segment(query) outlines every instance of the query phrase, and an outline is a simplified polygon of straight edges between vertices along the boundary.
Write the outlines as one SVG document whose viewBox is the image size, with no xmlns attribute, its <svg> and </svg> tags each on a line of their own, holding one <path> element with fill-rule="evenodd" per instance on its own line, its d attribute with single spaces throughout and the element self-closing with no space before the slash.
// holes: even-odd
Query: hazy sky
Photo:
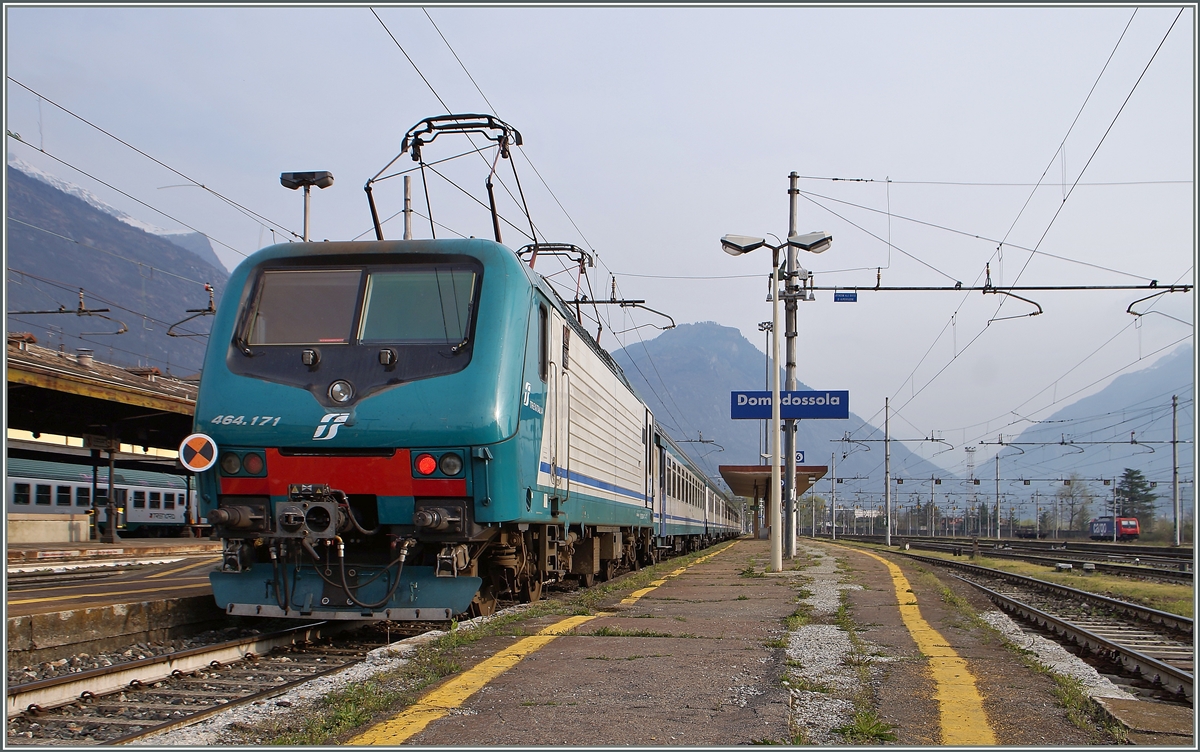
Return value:
<svg viewBox="0 0 1200 752">
<path fill-rule="evenodd" d="M 1125 307 L 1148 292 L 1020 292 L 1042 308 L 976 292 L 860 292 L 857 303 L 832 303 L 831 287 L 897 286 L 981 285 L 989 262 L 993 285 L 1127 285 L 1193 283 L 1196 248 L 1196 58 L 1194 6 L 1058 8 L 529 8 L 389 7 L 367 8 L 7 7 L 5 31 L 7 153 L 88 189 L 135 217 L 168 229 L 199 228 L 230 267 L 258 248 L 302 229 L 302 196 L 279 186 L 282 171 L 330 170 L 337 183 L 312 196 L 312 234 L 317 240 L 371 237 L 363 184 L 397 155 L 404 132 L 425 117 L 452 112 L 493 112 L 521 131 L 525 144 L 513 161 L 541 237 L 594 250 L 593 294 L 607 298 L 614 274 L 618 290 L 684 323 L 709 320 L 738 328 L 761 349 L 770 251 L 733 258 L 717 242 L 724 233 L 785 236 L 788 229 L 788 173 L 801 174 L 798 231 L 826 230 L 836 238 L 828 253 L 799 259 L 816 274 L 817 300 L 799 307 L 799 379 L 815 388 L 849 389 L 852 411 L 881 426 L 884 398 L 891 397 L 893 436 L 941 435 L 958 447 L 1009 434 L 1191 340 L 1194 294 L 1169 294 L 1138 306 L 1162 315 L 1130 316 Z M 486 213 L 431 172 L 431 201 L 440 236 L 492 236 Z M 600 341 L 610 349 L 658 334 L 649 326 L 614 337 L 612 331 L 664 321 L 647 312 L 613 312 Z M 482 201 L 491 151 L 437 168 Z M 529 232 L 515 203 L 511 164 L 501 163 L 497 191 L 504 215 Z M 375 189 L 383 217 L 402 209 L 398 177 Z M 470 149 L 463 138 L 446 136 L 425 149 L 428 162 Z M 130 145 L 264 218 L 255 219 L 135 151 Z M 80 173 L 84 171 L 170 216 L 163 216 Z M 962 450 L 936 460 L 962 473 Z M 505 242 L 515 249 L 529 240 L 505 225 Z M 127 147 L 83 123 L 52 102 L 127 142 Z M 420 177 L 414 179 L 414 207 L 425 212 Z M 415 237 L 429 237 L 427 220 L 416 221 Z M 384 227 L 389 239 L 403 232 L 395 219 Z M 574 293 L 574 276 L 555 276 Z"/>
</svg>

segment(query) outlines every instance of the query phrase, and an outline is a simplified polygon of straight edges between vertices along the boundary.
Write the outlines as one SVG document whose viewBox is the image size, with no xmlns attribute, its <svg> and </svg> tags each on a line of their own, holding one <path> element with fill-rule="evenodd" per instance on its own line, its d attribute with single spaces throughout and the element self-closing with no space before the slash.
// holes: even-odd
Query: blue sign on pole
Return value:
<svg viewBox="0 0 1200 752">
<path fill-rule="evenodd" d="M 834 292 L 834 302 L 857 302 L 857 292 Z"/>
<path fill-rule="evenodd" d="M 781 419 L 849 419 L 848 391 L 781 391 L 780 396 L 780 409 Z M 731 395 L 731 419 L 771 419 L 771 391 L 733 391 Z"/>
</svg>

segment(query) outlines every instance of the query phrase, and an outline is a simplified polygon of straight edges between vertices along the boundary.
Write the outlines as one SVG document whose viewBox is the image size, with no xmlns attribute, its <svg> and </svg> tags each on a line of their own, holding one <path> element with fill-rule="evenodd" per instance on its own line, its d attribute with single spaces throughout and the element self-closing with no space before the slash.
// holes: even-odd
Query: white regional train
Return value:
<svg viewBox="0 0 1200 752">
<path fill-rule="evenodd" d="M 113 486 L 117 510 L 117 529 L 120 534 L 135 537 L 160 537 L 181 535 L 187 527 L 197 525 L 195 492 L 189 490 L 187 479 L 177 475 L 117 468 L 114 473 Z M 51 515 L 86 514 L 92 509 L 93 475 L 91 466 L 11 457 L 7 461 L 6 510 L 9 514 L 42 514 Z M 95 503 L 98 523 L 102 528 L 107 522 L 108 484 L 108 467 L 98 468 L 96 476 Z"/>
</svg>

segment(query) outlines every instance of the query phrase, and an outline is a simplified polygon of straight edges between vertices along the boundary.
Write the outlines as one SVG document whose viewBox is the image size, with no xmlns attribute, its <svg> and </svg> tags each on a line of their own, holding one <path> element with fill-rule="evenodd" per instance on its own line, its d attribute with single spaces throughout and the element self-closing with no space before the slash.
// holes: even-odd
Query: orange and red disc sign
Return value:
<svg viewBox="0 0 1200 752">
<path fill-rule="evenodd" d="M 184 468 L 193 472 L 202 472 L 210 468 L 217 460 L 217 447 L 215 441 L 210 437 L 201 433 L 197 433 L 187 436 L 180 445 L 179 454 L 179 459 Z"/>
</svg>

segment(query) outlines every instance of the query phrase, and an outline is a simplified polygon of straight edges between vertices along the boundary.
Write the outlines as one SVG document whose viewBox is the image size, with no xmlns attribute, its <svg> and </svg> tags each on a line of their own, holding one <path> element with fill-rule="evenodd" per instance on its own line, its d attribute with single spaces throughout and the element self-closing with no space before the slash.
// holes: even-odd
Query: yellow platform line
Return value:
<svg viewBox="0 0 1200 752">
<path fill-rule="evenodd" d="M 347 741 L 346 745 L 397 745 L 422 731 L 431 723 L 447 715 L 452 710 L 459 707 L 489 682 L 515 666 L 527 656 L 540 649 L 556 638 L 595 618 L 614 615 L 607 612 L 600 612 L 594 615 L 570 617 L 540 630 L 536 635 L 522 639 L 481 662 L 462 674 L 446 682 L 389 720 L 381 722 Z M 652 581 L 651 586 L 637 591 L 620 603 L 631 603 L 666 582 L 666 578 L 680 575 L 687 569 L 731 548 L 732 544 L 698 559 L 687 566 L 675 570 L 662 579 Z"/>
<path fill-rule="evenodd" d="M 397 745 L 423 730 L 428 724 L 445 716 L 453 709 L 458 707 L 489 682 L 513 667 L 523 659 L 563 634 L 590 620 L 610 614 L 600 613 L 595 615 L 569 617 L 541 630 L 535 635 L 524 638 L 483 661 L 464 673 L 446 682 L 391 719 L 376 725 L 348 741 L 347 745 Z"/>
<path fill-rule="evenodd" d="M 150 575 L 144 579 L 152 579 L 159 578 L 179 573 L 202 566 L 211 565 L 220 559 L 220 556 L 206 557 L 202 561 L 189 564 L 184 566 Z"/>
<path fill-rule="evenodd" d="M 647 587 L 636 590 L 630 593 L 630 595 L 620 601 L 620 605 L 631 605 L 641 598 L 666 582 L 668 578 L 677 576 L 685 572 L 688 568 L 704 562 L 728 550 L 737 544 L 737 540 L 728 545 L 695 560 L 685 567 L 677 569 L 667 574 L 661 579 L 651 581 Z"/>
<path fill-rule="evenodd" d="M 997 741 L 988 721 L 975 678 L 968 668 L 966 662 L 922 616 L 909 582 L 897 565 L 874 553 L 862 551 L 867 555 L 883 563 L 889 570 L 897 597 L 903 622 L 915 641 L 921 653 L 929 658 L 930 673 L 935 683 L 935 695 L 939 708 L 942 745 L 996 745 Z"/>
</svg>

